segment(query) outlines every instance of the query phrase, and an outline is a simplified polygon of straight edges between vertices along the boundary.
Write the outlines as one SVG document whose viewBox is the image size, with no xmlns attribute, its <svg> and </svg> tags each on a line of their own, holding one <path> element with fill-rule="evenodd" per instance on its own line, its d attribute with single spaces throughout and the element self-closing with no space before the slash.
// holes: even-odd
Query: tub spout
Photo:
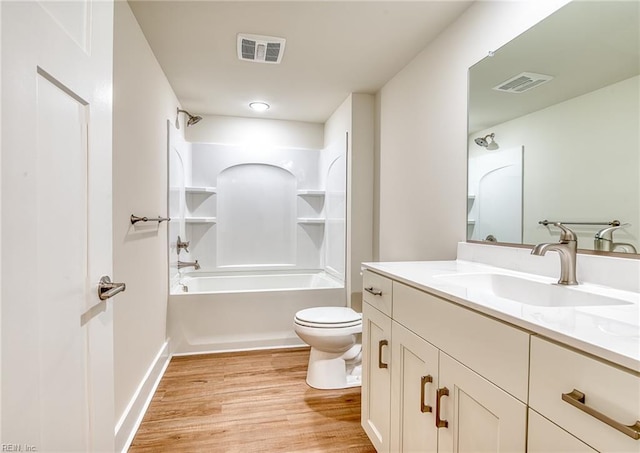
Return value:
<svg viewBox="0 0 640 453">
<path fill-rule="evenodd" d="M 200 266 L 197 259 L 193 262 L 186 262 L 178 261 L 177 265 L 178 269 L 181 269 L 187 267 L 192 267 L 196 270 L 200 270 Z"/>
</svg>

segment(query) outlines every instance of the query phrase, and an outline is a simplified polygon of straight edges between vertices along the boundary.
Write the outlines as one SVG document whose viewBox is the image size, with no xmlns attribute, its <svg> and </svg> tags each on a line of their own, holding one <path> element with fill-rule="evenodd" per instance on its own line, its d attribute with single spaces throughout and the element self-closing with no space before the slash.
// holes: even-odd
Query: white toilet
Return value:
<svg viewBox="0 0 640 453">
<path fill-rule="evenodd" d="M 350 308 L 342 307 L 317 307 L 302 310 L 296 313 L 294 320 L 294 329 L 297 335 L 306 343 L 311 346 L 306 382 L 312 387 L 319 389 L 336 389 L 361 386 L 361 350 L 360 335 L 362 331 L 362 316 Z"/>
</svg>

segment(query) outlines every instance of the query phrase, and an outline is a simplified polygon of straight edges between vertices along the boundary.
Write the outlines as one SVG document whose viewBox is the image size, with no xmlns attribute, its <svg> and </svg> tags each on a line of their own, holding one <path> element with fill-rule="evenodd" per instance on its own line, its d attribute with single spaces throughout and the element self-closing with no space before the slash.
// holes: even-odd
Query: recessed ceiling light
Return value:
<svg viewBox="0 0 640 453">
<path fill-rule="evenodd" d="M 259 112 L 263 112 L 269 109 L 270 108 L 269 104 L 262 102 L 251 102 L 249 105 L 250 108 L 254 110 Z"/>
</svg>

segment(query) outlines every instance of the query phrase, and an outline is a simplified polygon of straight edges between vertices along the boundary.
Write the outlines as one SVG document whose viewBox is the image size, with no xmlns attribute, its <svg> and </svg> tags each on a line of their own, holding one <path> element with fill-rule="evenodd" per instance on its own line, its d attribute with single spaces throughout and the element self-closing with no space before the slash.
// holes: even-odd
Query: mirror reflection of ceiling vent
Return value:
<svg viewBox="0 0 640 453">
<path fill-rule="evenodd" d="M 511 93 L 522 93 L 531 89 L 539 86 L 553 79 L 553 76 L 528 72 L 523 72 L 503 82 L 492 88 L 493 90 Z"/>
<path fill-rule="evenodd" d="M 264 63 L 279 64 L 282 59 L 286 40 L 283 38 L 239 33 L 237 36 L 237 55 L 240 60 Z"/>
</svg>

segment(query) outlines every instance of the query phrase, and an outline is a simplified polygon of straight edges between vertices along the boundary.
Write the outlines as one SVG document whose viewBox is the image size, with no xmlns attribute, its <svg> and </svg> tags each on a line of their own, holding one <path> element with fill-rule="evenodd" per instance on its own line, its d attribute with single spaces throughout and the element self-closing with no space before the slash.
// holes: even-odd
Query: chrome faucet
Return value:
<svg viewBox="0 0 640 453">
<path fill-rule="evenodd" d="M 577 285 L 576 274 L 576 264 L 577 238 L 574 232 L 559 222 L 552 224 L 561 229 L 560 241 L 557 243 L 542 243 L 537 245 L 532 249 L 531 254 L 541 256 L 545 255 L 547 251 L 557 251 L 560 257 L 561 271 L 561 275 L 558 284 L 563 285 Z"/>
<path fill-rule="evenodd" d="M 196 260 L 193 262 L 183 262 L 179 260 L 178 259 L 177 268 L 180 269 L 187 267 L 194 267 L 195 270 L 199 270 L 200 268 L 200 264 L 199 266 L 198 260 Z"/>
<path fill-rule="evenodd" d="M 631 225 L 629 223 L 621 224 L 616 221 L 612 225 L 602 229 L 595 234 L 594 243 L 594 249 L 600 251 L 608 251 L 613 252 L 618 251 L 637 254 L 637 251 L 634 245 L 629 243 L 617 243 L 613 242 L 613 234 L 615 230 Z"/>
</svg>

